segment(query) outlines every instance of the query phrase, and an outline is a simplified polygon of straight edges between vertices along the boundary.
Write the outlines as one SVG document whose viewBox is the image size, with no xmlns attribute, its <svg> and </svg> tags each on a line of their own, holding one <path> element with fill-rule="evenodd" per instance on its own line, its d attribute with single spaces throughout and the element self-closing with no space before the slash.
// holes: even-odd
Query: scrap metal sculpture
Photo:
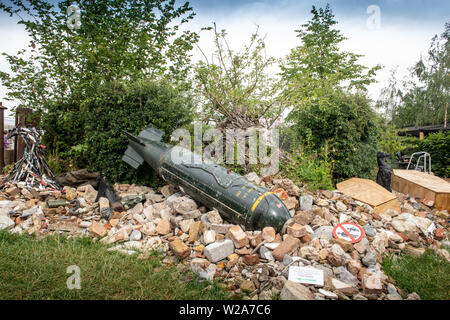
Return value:
<svg viewBox="0 0 450 320">
<path fill-rule="evenodd" d="M 129 144 L 122 159 L 134 168 L 138 168 L 144 161 L 148 164 L 165 180 L 179 187 L 181 191 L 212 209 L 217 209 L 221 215 L 231 223 L 242 224 L 250 229 L 260 229 L 266 226 L 272 226 L 279 232 L 291 216 L 285 205 L 276 195 L 264 188 L 253 184 L 245 178 L 209 160 L 202 160 L 201 156 L 181 147 L 162 143 L 161 139 L 164 133 L 156 128 L 146 128 L 137 136 L 125 132 L 129 139 Z"/>
<path fill-rule="evenodd" d="M 27 188 L 32 188 L 43 189 L 48 188 L 56 190 L 61 190 L 62 186 L 57 182 L 54 174 L 44 157 L 46 148 L 41 142 L 41 135 L 34 127 L 16 127 L 8 131 L 7 139 L 14 137 L 20 137 L 25 142 L 25 148 L 23 156 L 15 165 L 14 169 L 9 174 L 2 182 L 1 186 L 3 186 L 7 183 L 24 183 Z"/>
</svg>

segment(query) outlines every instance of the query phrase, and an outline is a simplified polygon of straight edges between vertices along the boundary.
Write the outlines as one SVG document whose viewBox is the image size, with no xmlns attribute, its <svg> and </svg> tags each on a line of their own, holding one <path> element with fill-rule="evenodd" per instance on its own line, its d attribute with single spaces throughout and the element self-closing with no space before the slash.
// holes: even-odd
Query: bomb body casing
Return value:
<svg viewBox="0 0 450 320">
<path fill-rule="evenodd" d="M 244 177 L 208 160 L 202 160 L 201 156 L 179 146 L 173 146 L 161 142 L 162 132 L 154 128 L 146 128 L 137 137 L 127 134 L 130 139 L 128 147 L 122 159 L 134 168 L 138 168 L 144 162 L 148 163 L 164 180 L 178 186 L 180 190 L 211 209 L 217 209 L 223 218 L 232 223 L 244 225 L 247 229 L 260 229 L 266 226 L 272 226 L 279 232 L 290 217 L 290 213 L 282 201 L 275 195 L 264 188 L 251 183 Z"/>
</svg>

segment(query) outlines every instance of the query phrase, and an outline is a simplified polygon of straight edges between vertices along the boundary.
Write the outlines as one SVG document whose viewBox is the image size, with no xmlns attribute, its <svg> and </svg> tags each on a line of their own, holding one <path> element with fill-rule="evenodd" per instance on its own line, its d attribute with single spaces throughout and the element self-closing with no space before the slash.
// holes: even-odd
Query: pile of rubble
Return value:
<svg viewBox="0 0 450 320">
<path fill-rule="evenodd" d="M 201 279 L 221 279 L 223 286 L 238 293 L 243 293 L 252 299 L 271 299 L 279 295 L 281 299 L 352 299 L 363 300 L 386 299 L 390 300 L 409 299 L 421 299 L 416 293 L 407 295 L 395 286 L 395 281 L 384 274 L 380 265 L 384 255 L 405 253 L 415 255 L 422 255 L 427 247 L 433 249 L 446 260 L 450 261 L 448 251 L 439 247 L 443 244 L 447 246 L 448 212 L 434 209 L 407 195 L 397 194 L 401 204 L 401 212 L 391 211 L 381 214 L 376 214 L 369 205 L 357 201 L 336 191 L 318 191 L 314 193 L 301 189 L 288 179 L 261 178 L 251 173 L 248 179 L 271 190 L 282 199 L 290 211 L 292 216 L 280 234 L 270 227 L 255 231 L 246 231 L 242 226 L 227 224 L 215 210 L 210 211 L 170 185 L 163 186 L 158 193 L 148 187 L 123 184 L 114 184 L 114 190 L 122 203 L 111 205 L 106 197 L 98 197 L 98 193 L 90 184 L 74 188 L 65 186 L 64 191 L 29 191 L 16 185 L 5 189 L 0 195 L 0 229 L 7 229 L 11 232 L 41 235 L 58 233 L 76 235 L 93 236 L 112 246 L 108 250 L 132 254 L 144 259 L 154 250 L 164 253 L 163 264 L 176 264 L 181 261 L 181 266 L 192 269 Z M 351 222 L 363 227 L 365 236 L 355 244 L 333 237 L 333 227 L 342 222 Z M 307 284 L 289 278 L 289 269 L 301 266 L 309 267 L 323 275 L 323 284 Z"/>
</svg>

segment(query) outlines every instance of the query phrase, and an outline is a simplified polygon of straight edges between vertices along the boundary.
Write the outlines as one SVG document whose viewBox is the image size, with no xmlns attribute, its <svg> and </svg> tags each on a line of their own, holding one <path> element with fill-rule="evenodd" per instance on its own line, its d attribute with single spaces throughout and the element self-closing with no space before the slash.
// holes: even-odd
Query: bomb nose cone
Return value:
<svg viewBox="0 0 450 320">
<path fill-rule="evenodd" d="M 252 215 L 252 223 L 253 228 L 257 229 L 261 229 L 267 226 L 272 226 L 278 232 L 280 232 L 286 221 L 291 218 L 289 211 L 282 201 L 275 195 L 270 193 L 259 202 L 254 211 Z"/>
</svg>

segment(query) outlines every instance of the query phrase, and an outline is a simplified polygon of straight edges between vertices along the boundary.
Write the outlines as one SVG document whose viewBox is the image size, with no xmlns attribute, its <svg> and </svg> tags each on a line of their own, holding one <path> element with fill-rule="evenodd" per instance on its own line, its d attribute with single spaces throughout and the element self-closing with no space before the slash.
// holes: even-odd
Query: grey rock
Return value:
<svg viewBox="0 0 450 320">
<path fill-rule="evenodd" d="M 291 255 L 285 254 L 283 258 L 283 259 L 282 263 L 286 266 L 287 266 L 294 262 L 294 261 L 293 257 L 289 256 Z"/>
<path fill-rule="evenodd" d="M 175 193 L 171 195 L 166 199 L 167 206 L 168 205 L 172 207 L 173 207 L 173 203 L 175 200 L 176 199 L 182 197 L 182 194 L 180 193 Z"/>
<path fill-rule="evenodd" d="M 363 226 L 363 229 L 366 235 L 372 237 L 376 236 L 375 235 L 375 230 L 371 225 L 367 224 Z"/>
<path fill-rule="evenodd" d="M 313 198 L 312 196 L 308 195 L 304 196 L 300 196 L 299 199 L 299 209 L 303 211 L 305 211 L 312 210 Z"/>
<path fill-rule="evenodd" d="M 211 224 L 211 230 L 213 230 L 217 233 L 222 234 L 226 234 L 233 225 L 231 224 Z"/>
<path fill-rule="evenodd" d="M 337 268 L 334 268 L 334 272 L 338 277 L 338 279 L 353 286 L 357 286 L 359 282 L 359 280 L 344 267 L 342 266 L 341 266 Z"/>
<path fill-rule="evenodd" d="M 80 221 L 79 227 L 82 228 L 89 228 L 92 224 L 92 222 L 90 221 L 82 221 L 81 223 Z"/>
<path fill-rule="evenodd" d="M 265 259 L 270 261 L 274 261 L 273 254 L 272 256 L 272 251 L 263 245 L 264 246 L 261 246 L 259 250 L 259 254 L 262 259 Z"/>
<path fill-rule="evenodd" d="M 14 227 L 15 224 L 13 220 L 8 217 L 4 216 L 0 216 L 0 230 L 5 230 Z"/>
<path fill-rule="evenodd" d="M 23 211 L 21 216 L 19 217 L 22 219 L 26 218 L 33 215 L 34 213 L 38 211 L 38 207 L 34 207 Z"/>
<path fill-rule="evenodd" d="M 186 212 L 183 213 L 183 218 L 186 219 L 196 219 L 201 216 L 201 212 L 197 209 L 194 210 Z"/>
<path fill-rule="evenodd" d="M 280 294 L 280 299 L 283 300 L 315 300 L 315 297 L 310 290 L 310 289 L 303 285 L 302 284 L 291 281 L 287 280 L 289 281 L 286 281 L 282 290 Z"/>
<path fill-rule="evenodd" d="M 367 266 L 368 267 L 376 265 L 377 261 L 377 257 L 376 253 L 372 250 L 368 250 L 366 254 L 363 258 L 362 260 L 363 264 Z"/>
<path fill-rule="evenodd" d="M 191 261 L 190 266 L 193 272 L 198 275 L 199 278 L 205 280 L 212 281 L 215 273 L 216 271 L 216 265 L 210 263 L 205 259 L 199 258 L 195 258 Z"/>
<path fill-rule="evenodd" d="M 334 228 L 333 226 L 321 226 L 315 230 L 313 235 L 312 236 L 313 239 L 317 237 L 319 238 L 323 238 L 328 240 L 332 238 L 333 236 L 332 232 Z"/>
</svg>

